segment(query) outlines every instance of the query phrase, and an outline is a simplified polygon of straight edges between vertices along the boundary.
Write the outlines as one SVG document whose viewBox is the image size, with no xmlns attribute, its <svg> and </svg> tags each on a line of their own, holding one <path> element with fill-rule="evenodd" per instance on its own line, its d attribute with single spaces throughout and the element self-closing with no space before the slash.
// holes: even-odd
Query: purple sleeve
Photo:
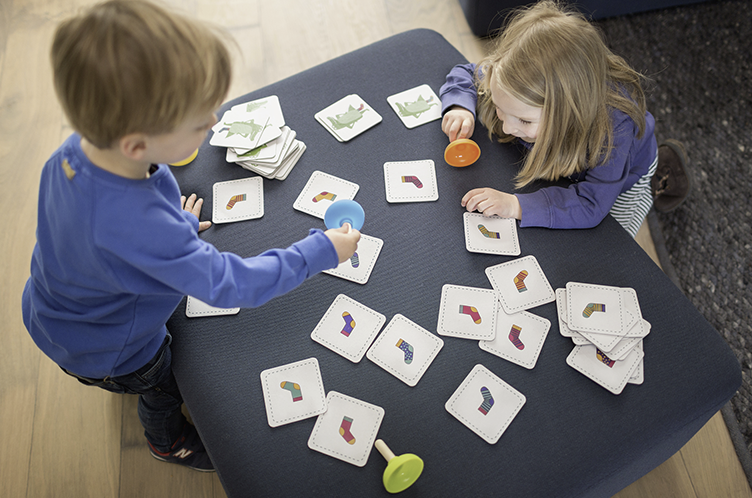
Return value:
<svg viewBox="0 0 752 498">
<path fill-rule="evenodd" d="M 586 171 L 582 180 L 567 187 L 546 187 L 532 193 L 516 194 L 522 209 L 521 227 L 533 226 L 552 228 L 591 228 L 599 224 L 609 212 L 618 196 L 632 185 L 627 185 L 632 161 L 632 146 L 634 141 L 635 127 L 634 122 L 629 119 L 621 122 L 615 131 L 613 148 L 608 162 Z"/>
<path fill-rule="evenodd" d="M 446 82 L 440 89 L 439 96 L 442 102 L 442 116 L 452 105 L 458 105 L 472 112 L 475 118 L 475 114 L 477 101 L 477 90 L 474 83 L 475 64 L 469 64 L 455 65 L 446 78 Z"/>
</svg>

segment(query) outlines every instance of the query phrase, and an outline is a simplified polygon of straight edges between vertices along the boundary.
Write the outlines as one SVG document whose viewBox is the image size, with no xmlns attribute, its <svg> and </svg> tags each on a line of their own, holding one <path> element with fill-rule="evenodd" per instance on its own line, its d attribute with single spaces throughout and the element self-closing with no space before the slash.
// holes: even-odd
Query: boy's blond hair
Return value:
<svg viewBox="0 0 752 498">
<path fill-rule="evenodd" d="M 62 22 L 56 30 L 51 51 L 55 89 L 64 111 L 74 129 L 95 146 L 101 148 L 111 148 L 118 139 L 132 133 L 160 134 L 172 131 L 186 120 L 217 108 L 226 96 L 231 78 L 230 56 L 218 33 L 200 23 L 168 11 L 146 0 L 112 0 L 91 7 L 80 15 Z"/>
<path fill-rule="evenodd" d="M 498 40 L 495 52 L 479 63 L 476 76 L 479 90 L 478 116 L 489 130 L 489 137 L 496 133 L 502 142 L 512 141 L 515 137 L 505 134 L 491 98 L 490 85 L 495 85 L 523 103 L 542 109 L 537 138 L 516 178 L 518 188 L 538 179 L 553 180 L 595 167 L 607 161 L 613 144 L 613 130 L 609 108 L 619 109 L 629 115 L 638 126 L 640 137 L 644 133 L 646 108 L 644 94 L 640 84 L 642 77 L 621 58 L 612 53 L 605 44 L 599 31 L 578 12 L 568 11 L 552 1 L 543 1 L 531 7 L 517 11 L 511 18 Z"/>
</svg>

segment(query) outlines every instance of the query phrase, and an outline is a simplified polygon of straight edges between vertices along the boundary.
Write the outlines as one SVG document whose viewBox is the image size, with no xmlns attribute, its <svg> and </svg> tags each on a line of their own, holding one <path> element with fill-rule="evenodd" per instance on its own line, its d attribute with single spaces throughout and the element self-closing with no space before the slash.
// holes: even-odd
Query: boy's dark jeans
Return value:
<svg viewBox="0 0 752 498">
<path fill-rule="evenodd" d="M 139 418 L 145 430 L 145 437 L 157 451 L 168 452 L 173 444 L 181 435 L 186 420 L 180 409 L 183 401 L 171 369 L 171 337 L 168 333 L 164 342 L 152 360 L 138 370 L 130 374 L 102 379 L 92 379 L 82 377 L 62 369 L 86 385 L 99 387 L 105 390 L 121 394 L 139 394 L 138 411 Z"/>
</svg>

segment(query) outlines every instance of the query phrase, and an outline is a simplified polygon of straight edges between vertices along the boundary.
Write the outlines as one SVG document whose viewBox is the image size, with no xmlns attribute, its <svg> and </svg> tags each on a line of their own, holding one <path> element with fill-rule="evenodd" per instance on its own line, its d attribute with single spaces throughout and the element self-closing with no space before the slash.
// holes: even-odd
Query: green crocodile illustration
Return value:
<svg viewBox="0 0 752 498">
<path fill-rule="evenodd" d="M 350 105 L 348 111 L 342 114 L 338 114 L 334 117 L 326 117 L 330 120 L 332 127 L 336 130 L 338 130 L 346 127 L 352 129 L 355 123 L 362 118 L 364 112 L 368 110 L 363 103 L 357 109 Z"/>
<path fill-rule="evenodd" d="M 417 101 L 400 103 L 395 101 L 395 103 L 399 110 L 400 115 L 404 117 L 411 116 L 418 118 L 423 113 L 429 110 L 433 106 L 438 106 L 438 102 L 431 102 L 435 99 L 432 95 L 429 100 L 425 100 L 423 96 L 419 95 Z"/>
<path fill-rule="evenodd" d="M 239 135 L 254 141 L 257 136 L 266 126 L 257 125 L 253 119 L 252 119 L 247 121 L 238 121 L 230 123 L 223 123 L 224 127 L 218 132 L 221 133 L 227 132 L 226 138 L 228 138 L 234 135 Z"/>
</svg>

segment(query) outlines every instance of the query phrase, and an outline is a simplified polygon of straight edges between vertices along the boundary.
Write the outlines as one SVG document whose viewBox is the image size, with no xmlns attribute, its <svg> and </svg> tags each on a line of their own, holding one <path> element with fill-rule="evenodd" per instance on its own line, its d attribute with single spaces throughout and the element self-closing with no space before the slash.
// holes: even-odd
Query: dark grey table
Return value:
<svg viewBox="0 0 752 498">
<path fill-rule="evenodd" d="M 489 142 L 480 126 L 475 135 L 483 150 L 480 161 L 467 169 L 454 169 L 442 161 L 447 140 L 437 121 L 408 131 L 388 105 L 387 96 L 426 83 L 437 92 L 451 66 L 466 60 L 435 31 L 417 30 L 396 35 L 259 90 L 226 105 L 277 94 L 288 124 L 309 147 L 285 182 L 264 180 L 265 214 L 261 219 L 215 226 L 201 235 L 220 249 L 250 257 L 272 247 L 284 247 L 305 236 L 310 227 L 323 227 L 322 221 L 293 209 L 293 203 L 314 170 L 320 170 L 361 185 L 356 198 L 368 213 L 363 232 L 385 241 L 369 282 L 365 286 L 322 274 L 258 309 L 244 309 L 236 316 L 187 319 L 181 303 L 168 325 L 174 336 L 174 371 L 188 407 L 229 496 L 386 496 L 380 480 L 386 463 L 375 450 L 362 469 L 307 448 L 315 417 L 276 428 L 268 427 L 259 375 L 263 370 L 312 357 L 318 358 L 326 391 L 338 391 L 386 409 L 379 433 L 396 454 L 414 452 L 425 460 L 424 474 L 404 496 L 538 496 L 609 497 L 644 475 L 680 449 L 735 392 L 741 381 L 739 364 L 720 336 L 622 228 L 610 217 L 592 230 L 518 229 L 522 255 L 535 255 L 553 288 L 563 287 L 571 280 L 636 289 L 644 317 L 653 327 L 644 344 L 645 384 L 628 387 L 617 397 L 565 364 L 574 344 L 559 334 L 554 302 L 529 310 L 553 323 L 535 368 L 529 370 L 480 350 L 476 341 L 444 337 L 445 345 L 415 388 L 411 388 L 366 358 L 356 365 L 310 339 L 311 331 L 340 292 L 391 318 L 399 312 L 435 334 L 443 284 L 491 288 L 483 269 L 514 258 L 467 252 L 465 246 L 460 198 L 470 188 L 486 185 L 510 191 L 521 152 L 513 146 Z M 487 443 L 447 412 L 443 406 L 474 365 L 481 363 L 525 395 L 528 401 L 495 446 Z M 440 196 L 437 202 L 390 204 L 386 201 L 382 167 L 386 161 L 434 159 Z M 315 113 L 349 93 L 357 93 L 384 117 L 381 123 L 347 143 L 338 143 L 314 118 Z M 184 193 L 195 192 L 206 200 L 205 217 L 211 211 L 213 183 L 253 175 L 224 161 L 224 149 L 209 146 L 207 140 L 194 164 L 173 170 Z"/>
</svg>

